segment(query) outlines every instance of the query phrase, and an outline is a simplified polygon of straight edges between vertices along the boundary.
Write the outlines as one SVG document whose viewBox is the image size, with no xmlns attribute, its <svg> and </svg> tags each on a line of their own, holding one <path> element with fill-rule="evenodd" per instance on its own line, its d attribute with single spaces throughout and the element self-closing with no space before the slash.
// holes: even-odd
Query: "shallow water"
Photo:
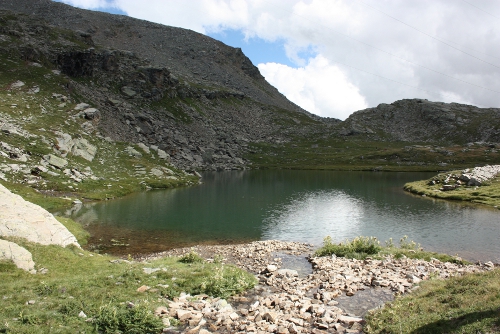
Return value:
<svg viewBox="0 0 500 334">
<path fill-rule="evenodd" d="M 335 242 L 360 235 L 375 236 L 380 240 L 394 239 L 396 244 L 404 234 L 421 244 L 425 249 L 456 254 L 471 260 L 492 260 L 500 263 L 500 211 L 486 207 L 457 202 L 444 201 L 411 195 L 402 190 L 403 185 L 407 182 L 433 177 L 434 173 L 388 173 L 364 172 L 256 170 L 212 173 L 203 173 L 203 185 L 187 188 L 149 191 L 131 195 L 122 199 L 86 205 L 70 214 L 89 229 L 92 235 L 91 247 L 97 247 L 109 253 L 122 254 L 145 253 L 202 243 L 234 243 L 270 239 L 309 242 L 319 246 L 325 236 L 330 235 Z"/>
</svg>

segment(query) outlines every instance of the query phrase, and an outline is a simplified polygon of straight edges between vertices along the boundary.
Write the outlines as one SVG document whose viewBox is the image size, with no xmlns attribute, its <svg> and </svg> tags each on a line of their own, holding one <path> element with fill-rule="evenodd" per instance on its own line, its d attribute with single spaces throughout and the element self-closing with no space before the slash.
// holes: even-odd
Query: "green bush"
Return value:
<svg viewBox="0 0 500 334">
<path fill-rule="evenodd" d="M 182 256 L 179 260 L 179 262 L 186 263 L 199 263 L 204 262 L 204 259 L 195 252 L 194 251 L 190 251 L 190 252 Z"/>
<path fill-rule="evenodd" d="M 109 304 L 100 307 L 97 314 L 94 318 L 93 323 L 97 332 L 119 334 L 123 333 L 132 334 L 136 334 L 159 333 L 163 326 L 162 322 L 159 318 L 154 316 L 147 305 L 141 304 L 130 307 L 123 305 L 116 306 Z"/>
<path fill-rule="evenodd" d="M 378 240 L 374 237 L 362 237 L 362 236 L 354 238 L 352 241 L 348 239 L 343 243 L 336 244 L 332 242 L 330 235 L 324 238 L 323 246 L 315 252 L 315 256 L 328 256 L 334 254 L 340 257 L 363 259 L 370 255 L 374 255 L 379 253 L 382 249 Z"/>
<path fill-rule="evenodd" d="M 227 298 L 232 295 L 237 294 L 254 287 L 257 282 L 254 276 L 237 268 L 230 266 L 220 265 L 215 267 L 215 270 L 202 282 L 201 287 L 202 292 L 208 295 L 216 297 Z"/>
</svg>

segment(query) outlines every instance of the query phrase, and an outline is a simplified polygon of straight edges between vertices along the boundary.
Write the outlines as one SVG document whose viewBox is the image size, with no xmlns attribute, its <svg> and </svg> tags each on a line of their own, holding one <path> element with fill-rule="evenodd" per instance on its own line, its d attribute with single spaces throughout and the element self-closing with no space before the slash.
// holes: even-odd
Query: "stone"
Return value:
<svg viewBox="0 0 500 334">
<path fill-rule="evenodd" d="M 107 102 L 113 106 L 118 106 L 123 103 L 119 100 L 113 99 L 109 99 L 106 101 L 109 101 Z"/>
<path fill-rule="evenodd" d="M 150 288 L 149 286 L 143 285 L 141 286 L 137 289 L 137 292 L 145 292 L 149 290 Z"/>
<path fill-rule="evenodd" d="M 57 168 L 61 169 L 68 165 L 68 164 L 67 160 L 64 159 L 56 156 L 52 154 L 48 154 L 43 156 L 44 160 L 49 164 Z"/>
<path fill-rule="evenodd" d="M 27 271 L 31 273 L 36 273 L 34 268 L 35 264 L 32 258 L 32 254 L 24 248 L 12 242 L 0 239 L 0 260 L 5 260 L 12 261 L 16 266 L 21 269 Z"/>
<path fill-rule="evenodd" d="M 16 128 L 12 125 L 10 124 L 4 124 L 0 127 L 0 131 L 7 134 L 14 134 L 18 135 L 20 134 Z"/>
<path fill-rule="evenodd" d="M 55 244 L 64 247 L 71 244 L 80 247 L 74 235 L 69 232 L 67 228 L 54 218 L 54 216 L 44 209 L 39 206 L 24 200 L 21 196 L 12 193 L 0 183 L 0 236 L 11 237 L 21 237 L 33 242 L 45 245 Z"/>
<path fill-rule="evenodd" d="M 133 98 L 136 94 L 137 96 L 137 92 L 130 87 L 126 86 L 123 86 L 121 89 L 121 91 L 125 96 L 129 98 Z"/>
<path fill-rule="evenodd" d="M 347 324 L 352 324 L 356 322 L 362 322 L 363 320 L 363 319 L 359 317 L 355 317 L 343 315 L 340 315 L 338 319 L 339 321 L 344 323 Z"/>
<path fill-rule="evenodd" d="M 277 266 L 275 265 L 270 264 L 270 266 L 269 264 L 266 268 L 267 271 L 272 273 L 273 272 L 277 270 Z"/>
<path fill-rule="evenodd" d="M 75 106 L 74 110 L 77 111 L 83 110 L 90 107 L 90 105 L 86 103 L 80 103 Z"/>
<path fill-rule="evenodd" d="M 134 147 L 128 146 L 125 150 L 125 152 L 131 156 L 138 158 L 142 157 L 142 154 L 133 148 Z"/>
<path fill-rule="evenodd" d="M 176 313 L 177 317 L 180 321 L 185 321 L 191 318 L 192 316 L 192 315 L 191 311 L 183 310 L 182 309 L 178 309 Z"/>
<path fill-rule="evenodd" d="M 98 109 L 94 108 L 88 108 L 84 110 L 83 111 L 83 116 L 85 119 L 92 120 L 99 118 L 100 114 L 100 112 Z"/>
<path fill-rule="evenodd" d="M 150 172 L 153 175 L 157 177 L 160 177 L 164 175 L 163 171 L 157 168 L 152 168 Z"/>
<path fill-rule="evenodd" d="M 280 269 L 276 271 L 275 275 L 279 277 L 284 277 L 289 278 L 298 277 L 298 273 L 296 270 L 286 269 Z"/>
<path fill-rule="evenodd" d="M 157 154 L 158 152 L 158 157 L 159 159 L 168 160 L 170 159 L 170 155 L 169 155 L 164 151 L 160 149 L 158 149 Z"/>
<path fill-rule="evenodd" d="M 138 143 L 137 146 L 145 152 L 145 153 L 150 154 L 150 150 L 149 147 L 142 143 Z"/>
<path fill-rule="evenodd" d="M 72 150 L 72 152 L 75 156 L 79 156 L 90 162 L 94 159 L 96 152 L 97 154 L 97 147 L 91 144 L 84 138 L 79 138 L 74 141 L 74 146 Z"/>
<path fill-rule="evenodd" d="M 272 311 L 268 311 L 261 317 L 265 320 L 272 323 L 276 323 L 278 319 L 278 315 L 277 312 Z"/>
<path fill-rule="evenodd" d="M 10 85 L 11 90 L 12 89 L 16 89 L 24 86 L 25 84 L 25 83 L 19 80 L 16 81 Z"/>
<path fill-rule="evenodd" d="M 83 318 L 87 318 L 87 316 L 83 311 L 79 311 L 81 312 L 78 314 L 78 317 Z"/>
</svg>

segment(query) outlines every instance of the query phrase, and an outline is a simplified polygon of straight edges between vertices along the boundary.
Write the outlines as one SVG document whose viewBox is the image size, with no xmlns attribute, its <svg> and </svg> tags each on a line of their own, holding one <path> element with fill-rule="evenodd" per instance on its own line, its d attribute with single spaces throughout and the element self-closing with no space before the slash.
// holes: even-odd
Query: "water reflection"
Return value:
<svg viewBox="0 0 500 334">
<path fill-rule="evenodd" d="M 361 224 L 364 213 L 362 201 L 346 194 L 345 192 L 338 190 L 326 191 L 308 192 L 290 200 L 290 202 L 278 206 L 269 212 L 268 217 L 264 218 L 263 239 L 273 239 L 277 236 L 283 240 L 289 240 L 309 242 L 319 244 L 324 236 L 329 235 L 335 238 L 342 238 L 347 236 L 356 235 L 360 233 L 359 226 Z"/>
<path fill-rule="evenodd" d="M 243 172 L 204 173 L 204 184 L 196 187 L 139 193 L 119 200 L 99 203 L 85 207 L 71 215 L 88 227 L 95 243 L 121 238 L 123 244 L 130 244 L 129 248 L 112 248 L 111 252 L 147 252 L 206 242 L 213 243 L 241 242 L 250 240 L 273 239 L 305 241 L 319 245 L 326 235 L 331 235 L 335 242 L 360 235 L 375 236 L 381 240 L 397 239 L 405 235 L 431 250 L 457 253 L 468 259 L 488 259 L 500 261 L 500 211 L 483 207 L 419 197 L 405 193 L 401 188 L 406 182 L 428 178 L 433 175 L 428 173 L 381 173 L 359 172 L 303 171 L 247 171 Z"/>
</svg>

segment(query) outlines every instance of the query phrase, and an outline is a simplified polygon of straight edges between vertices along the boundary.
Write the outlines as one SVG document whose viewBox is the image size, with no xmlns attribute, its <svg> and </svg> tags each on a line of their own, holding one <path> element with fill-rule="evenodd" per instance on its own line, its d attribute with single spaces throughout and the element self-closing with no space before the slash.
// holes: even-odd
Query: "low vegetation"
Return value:
<svg viewBox="0 0 500 334">
<path fill-rule="evenodd" d="M 33 275 L 16 268 L 11 262 L 0 262 L 0 333 L 72 333 L 93 332 L 116 333 L 159 333 L 163 327 L 162 321 L 152 314 L 156 307 L 168 305 L 167 300 L 177 297 L 183 292 L 193 295 L 204 293 L 213 296 L 226 298 L 250 288 L 257 284 L 254 276 L 233 266 L 217 263 L 208 263 L 195 253 L 183 258 L 168 257 L 146 263 L 123 260 L 108 256 L 104 256 L 73 247 L 44 246 L 17 239 L 12 240 L 26 248 L 32 253 L 39 273 L 47 269 L 47 273 Z M 77 234 L 85 239 L 85 231 Z M 143 286 L 149 287 L 139 292 L 138 288 Z"/>
<path fill-rule="evenodd" d="M 333 255 L 341 257 L 360 259 L 366 259 L 367 257 L 376 258 L 382 258 L 389 255 L 399 258 L 405 257 L 415 259 L 422 259 L 428 261 L 434 258 L 444 262 L 458 263 L 465 264 L 466 262 L 460 258 L 451 256 L 444 254 L 433 252 L 424 251 L 419 245 L 413 241 L 409 241 L 407 235 L 400 239 L 399 246 L 395 245 L 391 238 L 382 245 L 378 239 L 374 237 L 357 237 L 351 240 L 347 240 L 338 244 L 334 243 L 329 236 L 324 239 L 323 246 L 315 252 L 315 256 L 329 256 Z"/>
<path fill-rule="evenodd" d="M 490 147 L 485 143 L 445 146 L 426 143 L 419 143 L 388 141 L 374 141 L 361 137 L 330 136 L 315 139 L 310 137 L 306 138 L 298 137 L 288 143 L 275 144 L 265 143 L 258 143 L 252 144 L 246 158 L 253 162 L 255 167 L 264 168 L 306 169 L 317 170 L 348 170 L 403 171 L 435 171 L 467 168 L 478 165 L 492 164 L 500 158 L 498 150 Z"/>
<path fill-rule="evenodd" d="M 432 280 L 422 282 L 418 290 L 387 304 L 383 308 L 372 313 L 367 318 L 367 323 L 363 331 L 370 334 L 409 333 L 496 333 L 500 332 L 500 268 L 492 271 L 478 274 L 471 274 L 460 277 L 455 277 L 445 280 Z"/>
<path fill-rule="evenodd" d="M 500 208 L 500 175 L 498 175 L 494 178 L 480 186 L 463 186 L 450 191 L 441 191 L 442 183 L 432 184 L 427 180 L 416 181 L 405 184 L 404 189 L 412 193 L 425 196 L 450 200 L 456 200 L 483 204 L 497 208 Z M 446 174 L 444 174 L 440 174 L 432 179 L 435 179 Z M 447 174 L 451 173 L 455 173 L 457 171 L 446 173 Z"/>
</svg>

